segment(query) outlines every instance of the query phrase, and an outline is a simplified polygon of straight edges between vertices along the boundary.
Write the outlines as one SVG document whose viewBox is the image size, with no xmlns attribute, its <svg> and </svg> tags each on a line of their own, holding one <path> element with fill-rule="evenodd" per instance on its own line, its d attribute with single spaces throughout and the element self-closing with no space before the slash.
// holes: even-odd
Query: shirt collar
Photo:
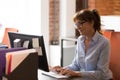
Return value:
<svg viewBox="0 0 120 80">
<path fill-rule="evenodd" d="M 92 39 L 92 42 L 95 43 L 97 42 L 100 37 L 101 34 L 97 31 L 96 31 Z"/>
<path fill-rule="evenodd" d="M 97 42 L 100 36 L 100 34 L 97 30 L 92 38 L 92 42 L 95 43 Z M 85 36 L 81 36 L 81 41 L 84 42 L 85 38 Z"/>
</svg>

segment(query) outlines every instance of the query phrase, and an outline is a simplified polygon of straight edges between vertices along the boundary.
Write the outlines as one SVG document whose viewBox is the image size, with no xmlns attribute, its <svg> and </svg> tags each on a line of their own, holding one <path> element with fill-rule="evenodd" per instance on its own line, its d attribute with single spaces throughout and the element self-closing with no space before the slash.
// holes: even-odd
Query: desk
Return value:
<svg viewBox="0 0 120 80">
<path fill-rule="evenodd" d="M 39 70 L 38 71 L 38 80 L 91 80 L 86 78 L 75 77 L 63 79 L 59 79 L 48 76 L 44 75 L 41 73 L 43 71 Z"/>
</svg>

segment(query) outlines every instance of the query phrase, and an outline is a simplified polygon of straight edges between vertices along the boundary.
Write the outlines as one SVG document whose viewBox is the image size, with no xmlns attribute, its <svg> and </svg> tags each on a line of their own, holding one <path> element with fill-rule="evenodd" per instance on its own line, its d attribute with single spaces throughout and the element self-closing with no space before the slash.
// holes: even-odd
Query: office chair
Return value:
<svg viewBox="0 0 120 80">
<path fill-rule="evenodd" d="M 120 60 L 119 62 L 120 58 L 120 47 L 119 49 L 120 43 L 120 32 L 112 32 L 111 37 L 111 41 L 110 39 L 111 43 L 111 51 L 110 64 L 110 68 L 113 74 L 113 80 L 120 80 Z"/>
<path fill-rule="evenodd" d="M 115 31 L 113 30 L 103 30 L 102 32 L 104 36 L 110 40 L 111 38 L 112 31 L 113 32 Z"/>
<path fill-rule="evenodd" d="M 4 35 L 2 40 L 2 44 L 7 45 L 8 48 L 10 48 L 10 43 L 8 35 L 8 32 L 18 32 L 18 29 L 12 28 L 5 28 Z"/>
</svg>

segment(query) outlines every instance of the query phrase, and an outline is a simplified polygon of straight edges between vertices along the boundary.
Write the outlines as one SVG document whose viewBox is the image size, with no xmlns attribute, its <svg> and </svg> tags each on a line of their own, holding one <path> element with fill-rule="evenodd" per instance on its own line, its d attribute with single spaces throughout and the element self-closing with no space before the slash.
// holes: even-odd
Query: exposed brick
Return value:
<svg viewBox="0 0 120 80">
<path fill-rule="evenodd" d="M 94 0 L 95 1 L 95 4 L 95 7 L 94 4 L 90 4 L 93 3 L 94 3 L 94 2 L 91 2 L 90 2 L 91 1 L 93 1 L 93 0 L 91 0 L 89 1 L 89 3 L 88 4 L 90 9 L 93 8 L 95 8 L 99 11 L 100 15 L 120 15 L 120 8 L 119 10 L 120 6 L 120 0 L 98 0 Z M 91 8 L 91 6 L 92 6 L 92 7 Z"/>
<path fill-rule="evenodd" d="M 49 17 L 50 15 L 49 20 L 49 29 L 50 35 L 49 33 L 50 39 L 50 44 L 51 44 L 55 41 L 59 41 L 59 0 L 49 0 L 50 7 L 49 10 Z"/>
<path fill-rule="evenodd" d="M 97 9 L 99 11 L 100 15 L 120 15 L 120 0 L 88 0 L 88 9 Z M 59 28 L 60 30 L 59 26 L 60 28 L 59 23 L 59 0 L 49 0 L 50 7 L 49 5 L 50 9 L 49 7 L 49 32 L 50 32 L 49 34 L 50 38 L 50 42 L 54 42 L 52 41 L 57 40 L 59 43 L 59 30 L 60 32 Z M 76 6 L 77 4 L 76 8 L 76 12 L 77 11 L 83 8 L 81 5 L 83 5 L 81 1 L 84 1 L 82 0 L 76 0 Z M 80 33 L 75 32 L 77 33 L 76 35 Z M 55 1 L 57 2 L 54 2 Z"/>
</svg>

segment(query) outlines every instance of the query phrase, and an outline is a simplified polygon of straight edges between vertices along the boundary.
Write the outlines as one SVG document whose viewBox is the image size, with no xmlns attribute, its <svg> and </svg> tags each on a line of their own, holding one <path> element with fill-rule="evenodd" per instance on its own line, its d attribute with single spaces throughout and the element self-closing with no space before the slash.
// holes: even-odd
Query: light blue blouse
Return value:
<svg viewBox="0 0 120 80">
<path fill-rule="evenodd" d="M 78 38 L 77 45 L 75 53 L 75 56 L 73 61 L 72 64 L 71 64 L 66 67 L 72 70 L 79 71 L 80 71 L 81 76 L 83 77 L 87 77 L 91 79 L 92 80 L 108 80 L 112 78 L 112 73 L 109 68 L 110 54 L 110 44 L 109 40 L 102 35 L 98 32 L 96 30 L 96 32 L 92 39 L 90 43 L 90 45 L 86 53 L 85 52 L 85 46 L 84 42 L 85 38 L 84 36 L 81 36 Z"/>
</svg>

